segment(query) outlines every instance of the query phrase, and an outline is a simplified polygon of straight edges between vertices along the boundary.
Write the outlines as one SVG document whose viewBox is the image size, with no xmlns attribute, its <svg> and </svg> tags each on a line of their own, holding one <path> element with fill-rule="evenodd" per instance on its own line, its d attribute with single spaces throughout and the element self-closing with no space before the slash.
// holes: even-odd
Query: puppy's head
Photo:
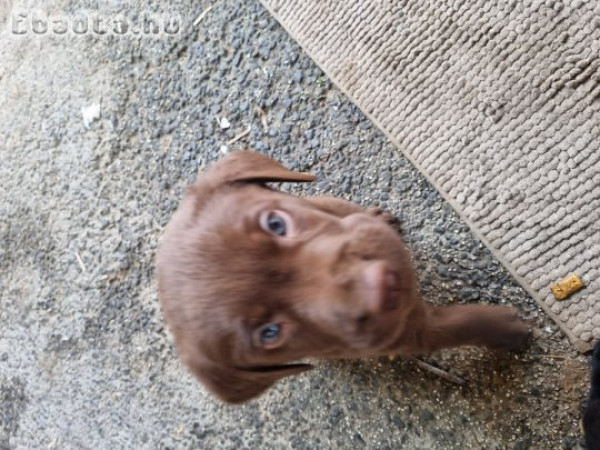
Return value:
<svg viewBox="0 0 600 450">
<path fill-rule="evenodd" d="M 232 403 L 245 401 L 258 395 L 280 378 L 310 369 L 311 365 L 293 362 L 306 357 L 355 357 L 387 354 L 401 339 L 408 316 L 418 300 L 408 254 L 396 232 L 381 219 L 362 212 L 341 216 L 322 209 L 315 202 L 274 191 L 265 186 L 265 182 L 276 181 L 306 182 L 315 179 L 312 175 L 289 171 L 273 160 L 254 152 L 236 152 L 218 162 L 192 185 L 165 231 L 157 259 L 160 298 L 166 319 L 174 334 L 180 356 L 202 382 L 221 399 Z"/>
</svg>

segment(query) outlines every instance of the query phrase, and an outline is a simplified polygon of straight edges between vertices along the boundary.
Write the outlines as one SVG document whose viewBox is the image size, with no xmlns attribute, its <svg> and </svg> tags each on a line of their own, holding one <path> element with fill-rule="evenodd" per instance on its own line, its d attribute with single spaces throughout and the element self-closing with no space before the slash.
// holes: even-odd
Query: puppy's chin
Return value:
<svg viewBox="0 0 600 450">
<path fill-rule="evenodd" d="M 399 311 L 387 311 L 377 316 L 371 318 L 368 329 L 358 330 L 347 337 L 347 351 L 339 355 L 342 358 L 369 357 L 384 355 L 390 353 L 390 349 L 394 348 L 396 344 L 402 337 L 406 324 L 406 316 Z"/>
</svg>

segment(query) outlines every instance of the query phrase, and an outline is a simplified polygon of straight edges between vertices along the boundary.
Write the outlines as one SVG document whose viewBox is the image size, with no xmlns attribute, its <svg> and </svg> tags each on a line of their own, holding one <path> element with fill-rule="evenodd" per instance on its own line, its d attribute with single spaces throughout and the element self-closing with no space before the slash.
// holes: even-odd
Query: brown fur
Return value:
<svg viewBox="0 0 600 450">
<path fill-rule="evenodd" d="M 157 259 L 160 298 L 166 319 L 175 337 L 180 356 L 198 378 L 222 400 L 234 403 L 246 401 L 260 394 L 280 378 L 310 369 L 309 364 L 287 364 L 308 357 L 354 358 L 380 355 L 421 353 L 462 345 L 481 345 L 500 350 L 518 349 L 526 343 L 530 331 L 511 308 L 481 305 L 437 307 L 420 301 L 409 254 L 397 233 L 382 218 L 351 203 L 330 197 L 299 198 L 269 189 L 263 184 L 268 181 L 313 181 L 312 175 L 289 171 L 272 159 L 253 152 L 235 152 L 218 162 L 192 185 L 165 231 Z M 283 236 L 266 231 L 264 217 L 269 217 L 269 211 L 276 211 L 279 217 L 286 217 L 287 234 Z M 281 333 L 273 342 L 261 335 L 262 326 L 277 323 Z"/>
</svg>

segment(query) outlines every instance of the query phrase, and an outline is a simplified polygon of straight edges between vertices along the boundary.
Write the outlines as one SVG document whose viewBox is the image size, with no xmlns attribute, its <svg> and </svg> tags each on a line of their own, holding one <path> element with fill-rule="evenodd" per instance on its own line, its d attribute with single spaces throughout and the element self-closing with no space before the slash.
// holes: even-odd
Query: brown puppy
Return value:
<svg viewBox="0 0 600 450">
<path fill-rule="evenodd" d="M 235 152 L 218 162 L 191 186 L 165 232 L 157 260 L 160 298 L 166 319 L 174 334 L 180 356 L 198 378 L 215 394 L 227 402 L 242 402 L 257 396 L 280 378 L 310 369 L 308 364 L 285 364 L 306 357 L 352 358 L 379 355 L 424 353 L 442 348 L 464 345 L 482 345 L 499 350 L 517 349 L 525 345 L 530 331 L 511 308 L 480 305 L 437 307 L 420 301 L 409 254 L 397 233 L 382 218 L 351 203 L 330 197 L 299 198 L 269 189 L 264 183 L 270 181 L 313 181 L 312 175 L 290 171 L 268 157 L 252 152 Z"/>
</svg>

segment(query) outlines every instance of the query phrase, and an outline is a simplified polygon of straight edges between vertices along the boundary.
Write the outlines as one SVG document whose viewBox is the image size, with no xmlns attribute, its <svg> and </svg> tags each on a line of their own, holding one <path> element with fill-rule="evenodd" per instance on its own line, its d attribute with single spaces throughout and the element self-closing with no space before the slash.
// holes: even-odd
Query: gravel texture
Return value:
<svg viewBox="0 0 600 450">
<path fill-rule="evenodd" d="M 346 97 L 338 91 L 256 0 L 219 0 L 195 28 L 190 23 L 212 4 L 205 2 L 142 0 L 120 12 L 131 15 L 144 12 L 182 17 L 180 33 L 162 37 L 71 35 L 11 35 L 5 24 L 0 36 L 0 248 L 0 449 L 61 448 L 368 449 L 525 449 L 576 448 L 580 439 L 578 424 L 588 379 L 586 358 L 577 355 L 564 336 L 471 233 L 439 195 Z M 426 357 L 428 362 L 467 379 L 466 386 L 456 386 L 403 360 L 325 361 L 316 371 L 280 382 L 263 397 L 239 408 L 218 403 L 180 366 L 157 302 L 153 260 L 162 229 L 176 207 L 187 183 L 225 151 L 249 147 L 273 155 L 290 167 L 317 173 L 319 181 L 306 187 L 283 184 L 282 188 L 301 194 L 331 193 L 367 205 L 379 205 L 398 217 L 403 234 L 413 252 L 425 299 L 435 303 L 489 302 L 516 305 L 537 327 L 537 339 L 525 354 L 499 357 L 478 349 L 443 351 Z M 119 12 L 114 3 L 86 0 L 38 3 L 37 9 L 50 16 L 100 10 L 107 15 Z M 100 104 L 100 117 L 85 127 L 81 107 Z M 229 146 L 226 142 L 250 127 L 249 136 Z M 15 10 L 28 11 L 29 3 L 15 1 Z"/>
</svg>

